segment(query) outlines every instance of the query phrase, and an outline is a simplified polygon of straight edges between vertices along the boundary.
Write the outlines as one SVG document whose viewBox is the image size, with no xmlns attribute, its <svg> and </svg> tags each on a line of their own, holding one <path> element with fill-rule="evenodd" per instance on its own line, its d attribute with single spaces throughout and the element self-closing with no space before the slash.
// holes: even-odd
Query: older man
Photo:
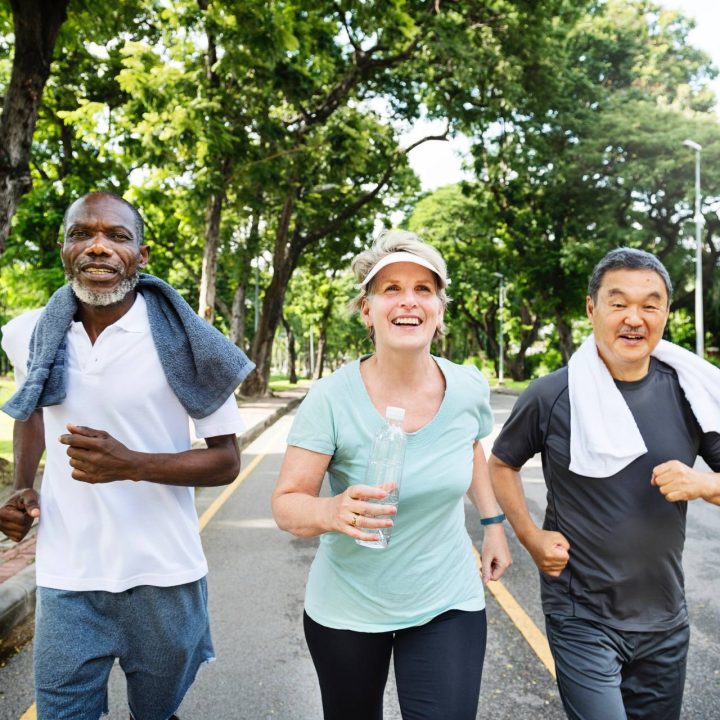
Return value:
<svg viewBox="0 0 720 720">
<path fill-rule="evenodd" d="M 174 715 L 201 664 L 214 657 L 207 614 L 206 562 L 198 533 L 192 486 L 224 485 L 236 477 L 240 462 L 236 434 L 243 428 L 232 391 L 253 367 L 242 352 L 196 315 L 168 284 L 138 272 L 148 261 L 142 219 L 134 207 L 118 196 L 98 191 L 76 200 L 66 212 L 61 257 L 69 284 L 57 291 L 43 310 L 23 314 L 3 328 L 3 347 L 12 361 L 20 390 L 2 409 L 15 417 L 15 491 L 0 510 L 0 530 L 18 542 L 38 517 L 36 631 L 34 653 L 38 718 L 96 720 L 107 710 L 107 679 L 116 657 L 126 674 L 131 717 L 137 720 L 166 720 Z M 32 487 L 43 448 L 48 449 L 41 495 Z M 192 449 L 189 426 L 191 416 L 197 433 L 208 447 Z"/>
<path fill-rule="evenodd" d="M 689 633 L 681 565 L 688 499 L 700 497 L 720 505 L 720 476 L 691 469 L 699 454 L 715 470 L 720 470 L 720 436 L 717 431 L 717 396 L 713 413 L 707 400 L 720 384 L 720 371 L 678 347 L 661 340 L 669 312 L 671 281 L 665 268 L 653 254 L 622 247 L 607 254 L 594 269 L 585 306 L 594 330 L 566 367 L 534 382 L 519 399 L 493 448 L 490 465 L 496 496 L 521 541 L 541 571 L 541 593 L 548 637 L 556 665 L 559 690 L 568 718 L 587 720 L 672 720 L 680 717 Z M 543 530 L 534 525 L 525 502 L 519 470 L 537 452 L 541 453 L 548 500 Z"/>
</svg>

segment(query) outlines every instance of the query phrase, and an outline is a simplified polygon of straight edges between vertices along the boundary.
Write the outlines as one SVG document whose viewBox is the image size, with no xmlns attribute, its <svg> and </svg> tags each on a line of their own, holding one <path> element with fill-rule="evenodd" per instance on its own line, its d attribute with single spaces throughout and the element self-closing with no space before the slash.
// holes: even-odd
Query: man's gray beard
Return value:
<svg viewBox="0 0 720 720">
<path fill-rule="evenodd" d="M 85 304 L 97 307 L 104 307 L 119 303 L 135 288 L 139 281 L 139 277 L 136 272 L 133 275 L 125 277 L 113 291 L 109 292 L 103 292 L 91 290 L 83 286 L 77 278 L 66 276 L 72 289 L 79 301 Z"/>
</svg>

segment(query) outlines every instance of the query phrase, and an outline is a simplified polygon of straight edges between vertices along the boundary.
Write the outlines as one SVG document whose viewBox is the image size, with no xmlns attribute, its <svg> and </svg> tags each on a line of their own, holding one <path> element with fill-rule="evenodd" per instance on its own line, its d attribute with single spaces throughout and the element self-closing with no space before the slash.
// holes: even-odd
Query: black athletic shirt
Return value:
<svg viewBox="0 0 720 720">
<path fill-rule="evenodd" d="M 536 452 L 541 452 L 547 495 L 547 509 L 543 529 L 560 531 L 570 543 L 570 561 L 558 579 L 540 573 L 543 609 L 546 614 L 554 613 L 594 620 L 625 631 L 668 630 L 687 622 L 682 564 L 687 502 L 668 503 L 657 488 L 650 483 L 653 467 L 672 458 L 692 466 L 699 454 L 714 471 L 720 471 L 720 434 L 702 432 L 683 393 L 673 369 L 652 357 L 648 375 L 636 383 L 615 381 L 635 419 L 648 451 L 612 477 L 590 478 L 570 472 L 570 414 L 567 367 L 534 381 L 517 401 L 492 450 L 496 457 L 512 467 L 521 468 Z M 596 422 L 614 422 L 610 416 Z"/>
</svg>

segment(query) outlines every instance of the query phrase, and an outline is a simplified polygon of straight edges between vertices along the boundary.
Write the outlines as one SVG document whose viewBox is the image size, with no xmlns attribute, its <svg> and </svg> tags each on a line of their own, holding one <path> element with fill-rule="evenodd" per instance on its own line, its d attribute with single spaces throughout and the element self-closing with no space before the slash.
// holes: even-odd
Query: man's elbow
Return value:
<svg viewBox="0 0 720 720">
<path fill-rule="evenodd" d="M 214 438 L 205 439 L 209 450 L 213 452 L 214 478 L 213 485 L 218 486 L 227 485 L 231 483 L 238 477 L 241 466 L 241 454 L 236 436 L 230 435 Z"/>
<path fill-rule="evenodd" d="M 229 447 L 223 455 L 222 461 L 217 464 L 214 479 L 213 486 L 222 486 L 230 484 L 238 477 L 241 467 L 240 454 L 239 449 Z"/>
<path fill-rule="evenodd" d="M 239 475 L 241 467 L 240 455 L 238 454 L 231 458 L 230 458 L 226 465 L 222 474 L 222 481 L 217 484 L 221 485 L 227 485 L 233 482 Z"/>
</svg>

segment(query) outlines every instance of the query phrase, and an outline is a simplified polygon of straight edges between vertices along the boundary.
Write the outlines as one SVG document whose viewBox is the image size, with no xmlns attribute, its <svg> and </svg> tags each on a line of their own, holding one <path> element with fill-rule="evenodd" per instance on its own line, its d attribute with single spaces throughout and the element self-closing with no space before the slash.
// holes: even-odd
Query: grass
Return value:
<svg viewBox="0 0 720 720">
<path fill-rule="evenodd" d="M 4 413 L 0 412 L 0 458 L 12 462 L 12 445 L 13 419 Z M 14 393 L 15 389 L 14 380 L 9 376 L 0 376 L 0 406 Z"/>
<path fill-rule="evenodd" d="M 496 378 L 490 378 L 489 381 L 491 388 L 495 389 L 500 388 L 514 390 L 521 392 L 527 388 L 531 381 L 531 380 L 516 381 L 511 379 L 505 378 L 501 386 L 498 382 Z"/>
<path fill-rule="evenodd" d="M 303 378 L 299 379 L 297 383 L 290 383 L 286 375 L 271 375 L 269 383 L 270 389 L 274 392 L 279 392 L 298 387 L 304 387 L 309 386 L 311 380 Z"/>
</svg>

